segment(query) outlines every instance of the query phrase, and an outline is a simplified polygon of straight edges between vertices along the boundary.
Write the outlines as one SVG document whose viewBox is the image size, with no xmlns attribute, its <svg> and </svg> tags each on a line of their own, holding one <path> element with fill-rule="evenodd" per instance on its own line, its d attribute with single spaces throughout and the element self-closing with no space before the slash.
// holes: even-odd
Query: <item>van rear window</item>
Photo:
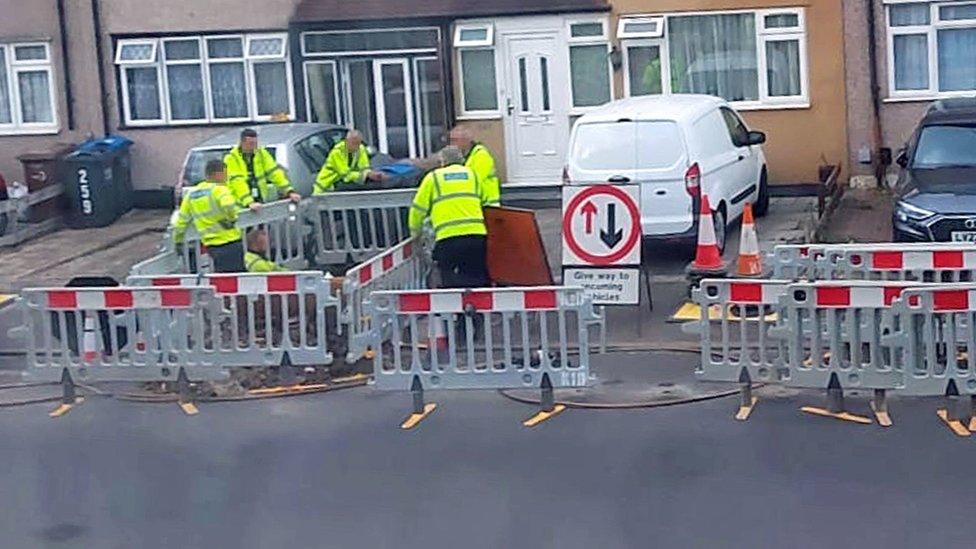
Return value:
<svg viewBox="0 0 976 549">
<path fill-rule="evenodd" d="M 676 123 L 668 121 L 623 121 L 580 124 L 577 128 L 576 135 L 571 152 L 571 156 L 578 168 L 585 170 L 620 170 L 661 169 L 673 166 L 684 156 L 684 145 Z"/>
</svg>

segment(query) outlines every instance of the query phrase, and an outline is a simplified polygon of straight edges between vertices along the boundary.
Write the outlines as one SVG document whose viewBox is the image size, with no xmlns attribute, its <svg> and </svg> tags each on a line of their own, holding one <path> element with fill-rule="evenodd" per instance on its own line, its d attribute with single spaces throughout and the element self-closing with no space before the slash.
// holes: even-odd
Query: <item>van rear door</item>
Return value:
<svg viewBox="0 0 976 549">
<path fill-rule="evenodd" d="M 609 182 L 619 184 L 631 183 L 640 185 L 642 233 L 646 235 L 662 235 L 684 233 L 693 225 L 692 199 L 685 189 L 684 175 L 688 165 L 688 158 L 683 132 L 675 121 L 635 121 L 624 119 L 613 122 L 593 122 L 578 124 L 574 133 L 568 165 L 571 183 L 583 185 Z"/>
</svg>

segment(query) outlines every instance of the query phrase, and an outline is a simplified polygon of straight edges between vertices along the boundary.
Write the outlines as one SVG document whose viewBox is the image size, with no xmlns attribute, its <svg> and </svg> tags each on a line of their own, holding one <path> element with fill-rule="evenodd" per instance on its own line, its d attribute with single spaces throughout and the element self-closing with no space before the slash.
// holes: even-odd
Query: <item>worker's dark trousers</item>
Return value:
<svg viewBox="0 0 976 549">
<path fill-rule="evenodd" d="M 218 246 L 208 246 L 207 249 L 212 260 L 215 272 L 222 273 L 246 272 L 246 268 L 244 262 L 244 249 L 241 239 L 230 243 Z"/>
<path fill-rule="evenodd" d="M 447 238 L 436 243 L 432 257 L 436 261 L 441 279 L 441 288 L 475 288 L 486 287 L 490 284 L 487 266 L 487 238 L 481 234 Z"/>
</svg>

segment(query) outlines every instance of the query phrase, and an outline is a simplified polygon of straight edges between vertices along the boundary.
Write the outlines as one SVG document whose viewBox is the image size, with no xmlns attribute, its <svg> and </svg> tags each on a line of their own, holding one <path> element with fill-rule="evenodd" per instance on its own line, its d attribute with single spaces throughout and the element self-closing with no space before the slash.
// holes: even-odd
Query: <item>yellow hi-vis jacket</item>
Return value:
<svg viewBox="0 0 976 549">
<path fill-rule="evenodd" d="M 487 234 L 483 211 L 483 207 L 488 204 L 488 195 L 472 169 L 459 165 L 450 165 L 429 172 L 422 180 L 414 199 L 409 215 L 409 226 L 412 233 L 416 234 L 421 230 L 424 220 L 430 217 L 435 233 L 435 237 L 437 241 L 452 237 Z"/>
<path fill-rule="evenodd" d="M 482 144 L 476 143 L 468 153 L 465 162 L 465 166 L 473 170 L 484 187 L 488 197 L 488 205 L 493 206 L 500 206 L 500 182 L 496 172 L 495 162 L 489 150 Z"/>
<path fill-rule="evenodd" d="M 173 232 L 174 242 L 178 244 L 183 242 L 187 227 L 192 222 L 200 236 L 203 244 L 207 246 L 220 246 L 242 239 L 242 231 L 235 226 L 238 216 L 238 205 L 230 189 L 225 185 L 207 181 L 203 181 L 195 186 L 183 197 Z"/>
<path fill-rule="evenodd" d="M 246 250 L 244 260 L 247 271 L 253 273 L 265 273 L 286 271 L 286 269 L 256 253 Z"/>
<path fill-rule="evenodd" d="M 366 147 L 361 145 L 357 151 L 350 152 L 347 147 L 345 139 L 338 142 L 330 151 L 324 164 L 318 174 L 315 182 L 313 194 L 322 194 L 335 190 L 336 183 L 355 184 L 363 184 L 370 169 L 370 162 Z"/>
<path fill-rule="evenodd" d="M 255 149 L 253 157 L 253 164 L 254 184 L 252 184 L 247 164 L 239 146 L 235 146 L 224 158 L 228 185 L 240 206 L 245 208 L 255 201 L 262 202 L 270 202 L 286 196 L 294 190 L 283 168 L 279 165 L 266 148 L 262 147 Z"/>
</svg>

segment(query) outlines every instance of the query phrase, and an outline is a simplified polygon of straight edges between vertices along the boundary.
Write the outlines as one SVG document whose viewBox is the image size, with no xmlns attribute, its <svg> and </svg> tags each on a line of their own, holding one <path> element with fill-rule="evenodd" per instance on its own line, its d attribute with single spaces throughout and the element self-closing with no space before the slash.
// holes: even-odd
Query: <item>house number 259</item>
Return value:
<svg viewBox="0 0 976 549">
<path fill-rule="evenodd" d="M 83 214 L 90 215 L 93 210 L 93 206 L 91 197 L 90 185 L 88 177 L 88 171 L 85 167 L 78 169 L 78 179 L 81 202 L 81 207 Z"/>
</svg>

